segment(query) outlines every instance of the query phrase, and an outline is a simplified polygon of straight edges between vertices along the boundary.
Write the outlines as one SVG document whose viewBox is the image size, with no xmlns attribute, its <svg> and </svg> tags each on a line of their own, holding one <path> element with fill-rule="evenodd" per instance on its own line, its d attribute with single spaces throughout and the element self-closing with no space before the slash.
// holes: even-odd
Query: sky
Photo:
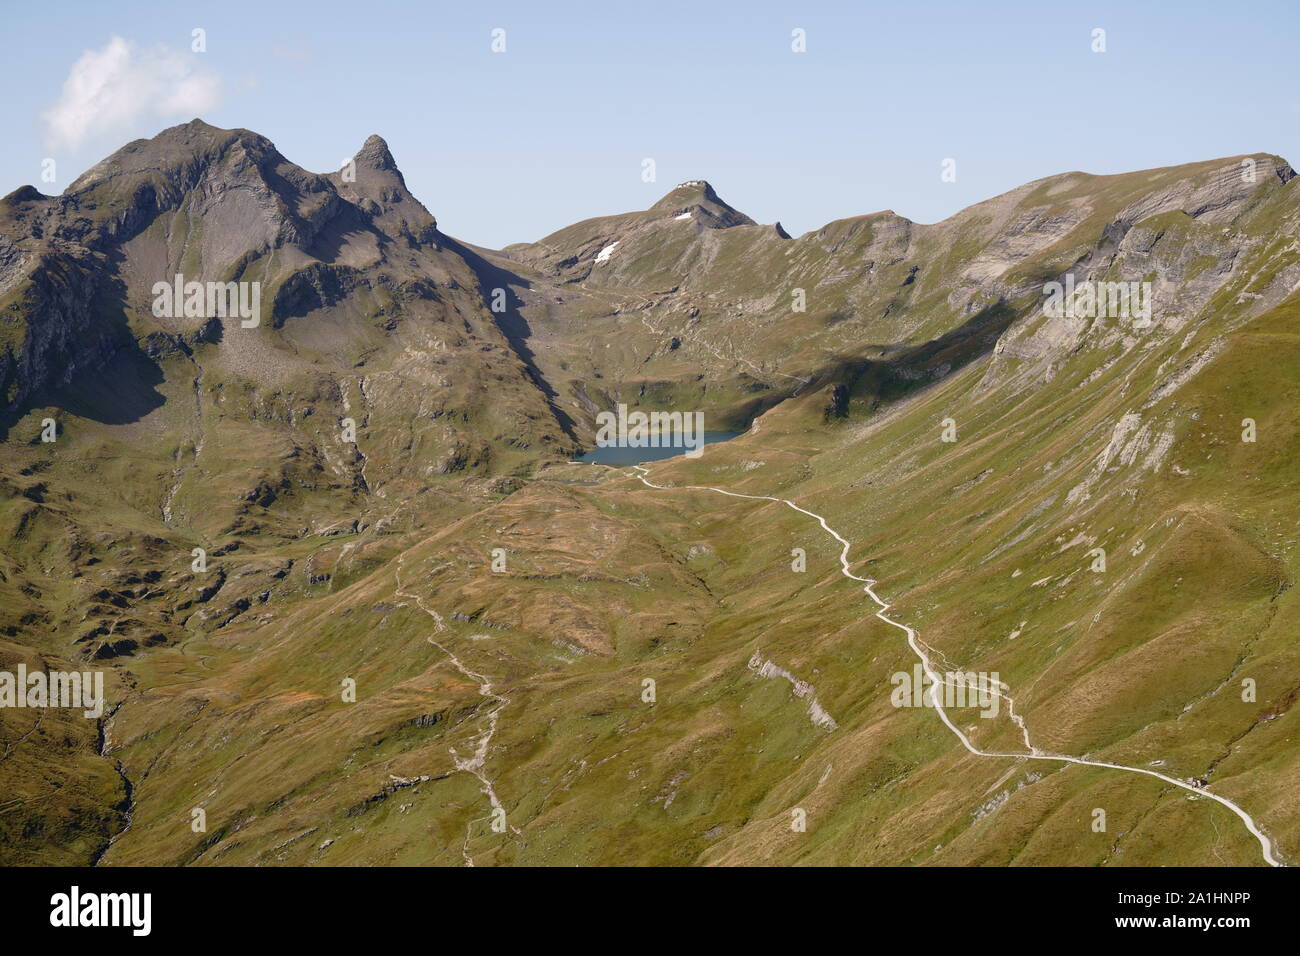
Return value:
<svg viewBox="0 0 1300 956">
<path fill-rule="evenodd" d="M 763 223 L 779 220 L 795 236 L 840 218 L 889 209 L 918 222 L 933 222 L 1035 178 L 1071 170 L 1112 173 L 1255 152 L 1273 152 L 1300 163 L 1300 96 L 1296 96 L 1300 6 L 1294 0 L 1172 3 L 868 2 L 789 0 L 519 3 L 363 2 L 98 2 L 4 3 L 0 9 L 5 35 L 0 195 L 28 183 L 48 194 L 61 192 L 81 172 L 128 141 L 198 117 L 218 127 L 245 127 L 269 137 L 289 160 L 318 173 L 336 169 L 374 132 L 386 138 L 409 186 L 451 236 L 490 247 L 534 240 L 578 220 L 648 207 L 680 181 L 706 178 L 725 201 Z M 202 30 L 205 50 L 195 51 L 194 30 Z"/>
</svg>

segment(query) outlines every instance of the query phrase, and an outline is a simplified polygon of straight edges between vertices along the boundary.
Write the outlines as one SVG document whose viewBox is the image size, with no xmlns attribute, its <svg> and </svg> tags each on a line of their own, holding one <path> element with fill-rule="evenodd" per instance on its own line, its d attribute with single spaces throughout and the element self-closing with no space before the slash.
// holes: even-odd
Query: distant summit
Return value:
<svg viewBox="0 0 1300 956">
<path fill-rule="evenodd" d="M 679 184 L 650 208 L 652 212 L 664 211 L 679 214 L 698 211 L 705 224 L 717 228 L 722 228 L 739 225 L 755 225 L 755 221 L 728 204 L 720 198 L 710 183 L 704 180 L 690 180 Z"/>
</svg>

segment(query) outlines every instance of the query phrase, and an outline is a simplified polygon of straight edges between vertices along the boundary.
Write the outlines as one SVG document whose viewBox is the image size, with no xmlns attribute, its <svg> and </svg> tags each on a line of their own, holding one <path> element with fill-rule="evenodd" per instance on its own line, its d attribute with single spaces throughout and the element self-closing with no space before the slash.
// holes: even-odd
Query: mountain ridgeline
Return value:
<svg viewBox="0 0 1300 956">
<path fill-rule="evenodd" d="M 1259 846 L 1228 809 L 1148 775 L 972 754 L 930 709 L 891 704 L 892 679 L 917 665 L 909 646 L 841 572 L 840 543 L 773 495 L 814 510 L 850 542 L 843 569 L 871 579 L 941 661 L 1004 681 L 1015 711 L 954 718 L 983 750 L 1077 755 L 1193 781 L 1249 810 L 1285 861 L 1300 855 L 1294 703 L 1300 693 L 1297 574 L 1300 209 L 1292 167 L 1267 153 L 1103 177 L 1073 171 L 1033 182 L 926 226 L 887 211 L 840 220 L 798 237 L 732 209 L 706 181 L 683 182 L 646 210 L 584 220 L 536 241 L 490 251 L 443 234 L 376 135 L 338 173 L 313 174 L 289 162 L 265 136 L 192 122 L 124 146 L 53 197 L 23 186 L 0 204 L 0 670 L 105 670 L 105 713 L 0 707 L 0 862 L 45 864 L 460 863 L 1259 864 Z M 617 408 L 704 413 L 705 428 L 748 432 L 698 458 L 656 463 L 651 485 L 625 470 L 569 463 L 594 441 L 597 414 Z M 1053 284 L 1100 295 L 1045 308 Z"/>
</svg>

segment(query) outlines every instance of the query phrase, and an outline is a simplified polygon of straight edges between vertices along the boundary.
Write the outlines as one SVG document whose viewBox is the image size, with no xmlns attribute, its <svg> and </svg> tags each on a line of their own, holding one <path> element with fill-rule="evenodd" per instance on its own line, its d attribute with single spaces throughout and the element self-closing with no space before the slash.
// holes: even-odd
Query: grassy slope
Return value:
<svg viewBox="0 0 1300 956">
<path fill-rule="evenodd" d="M 186 657 L 150 659 L 177 672 L 119 722 L 128 766 L 150 765 L 133 831 L 113 849 L 115 861 L 458 862 L 468 827 L 475 862 L 1259 863 L 1258 847 L 1226 810 L 1146 778 L 1101 770 L 968 757 L 930 711 L 891 707 L 889 675 L 914 663 L 898 632 L 867 616 L 868 602 L 836 572 L 836 547 L 811 521 L 782 507 L 697 492 L 655 492 L 614 473 L 591 486 L 592 469 L 562 468 L 485 510 L 475 510 L 356 582 L 261 629 L 237 628 L 212 644 L 211 678 Z M 1160 471 L 1138 477 L 1141 461 L 1105 473 L 1087 503 L 1064 502 L 1111 436 L 1094 425 L 1125 400 L 1122 369 L 1082 393 L 1067 383 L 964 421 L 955 446 L 937 442 L 939 410 L 970 401 L 986 370 L 979 364 L 874 420 L 840 425 L 832 448 L 805 430 L 795 407 L 766 417 L 758 435 L 711 449 L 699 463 L 662 466 L 661 476 L 795 498 L 822 512 L 856 544 L 850 559 L 875 576 L 928 643 L 967 669 L 1000 671 L 1040 747 L 1200 777 L 1248 808 L 1287 852 L 1300 835 L 1288 783 L 1296 775 L 1289 706 L 1294 689 L 1294 516 L 1277 505 L 1295 459 L 1294 394 L 1249 376 L 1266 348 L 1279 371 L 1298 363 L 1290 303 L 1235 332 L 1217 358 L 1169 398 L 1183 423 Z M 485 725 L 485 699 L 426 639 L 432 635 L 508 697 L 486 766 L 519 834 L 492 834 L 475 778 L 456 770 L 449 747 L 466 754 Z M 809 682 L 840 729 L 817 729 L 784 681 L 760 678 L 744 665 L 756 650 Z M 1005 720 L 966 719 L 981 745 L 1017 749 L 1020 740 Z M 224 830 L 206 844 L 184 828 L 189 805 L 200 801 Z M 1088 572 L 1080 532 L 1109 547 L 1107 574 Z M 339 674 L 356 674 L 366 692 L 352 708 L 334 699 Z M 441 635 L 407 595 L 418 593 L 449 622 Z M 494 576 L 487 557 L 494 546 L 508 548 L 509 572 Z M 1238 422 L 1253 411 L 1261 441 L 1242 445 Z M 808 834 L 789 831 L 793 806 L 810 811 Z M 789 548 L 808 550 L 808 573 L 790 573 Z M 1239 701 L 1242 675 L 1259 682 L 1258 703 Z M 1090 832 L 1093 808 L 1108 810 L 1108 833 Z M 659 682 L 653 707 L 639 699 L 644 677 Z M 386 784 L 423 775 L 433 779 L 383 795 Z M 204 790 L 191 799 L 183 782 L 198 780 Z"/>
</svg>

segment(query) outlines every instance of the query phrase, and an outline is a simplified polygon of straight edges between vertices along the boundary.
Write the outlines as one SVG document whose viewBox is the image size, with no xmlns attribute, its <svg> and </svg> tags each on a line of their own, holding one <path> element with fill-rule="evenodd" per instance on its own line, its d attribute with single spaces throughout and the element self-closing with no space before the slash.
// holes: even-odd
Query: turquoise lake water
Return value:
<svg viewBox="0 0 1300 956">
<path fill-rule="evenodd" d="M 626 447 L 597 447 L 580 456 L 577 461 L 588 463 L 596 463 L 614 466 L 624 466 L 665 459 L 683 454 L 686 450 L 683 445 L 676 446 L 636 448 Z M 721 431 L 705 431 L 703 436 L 705 445 L 727 441 L 743 433 L 740 432 Z"/>
</svg>

